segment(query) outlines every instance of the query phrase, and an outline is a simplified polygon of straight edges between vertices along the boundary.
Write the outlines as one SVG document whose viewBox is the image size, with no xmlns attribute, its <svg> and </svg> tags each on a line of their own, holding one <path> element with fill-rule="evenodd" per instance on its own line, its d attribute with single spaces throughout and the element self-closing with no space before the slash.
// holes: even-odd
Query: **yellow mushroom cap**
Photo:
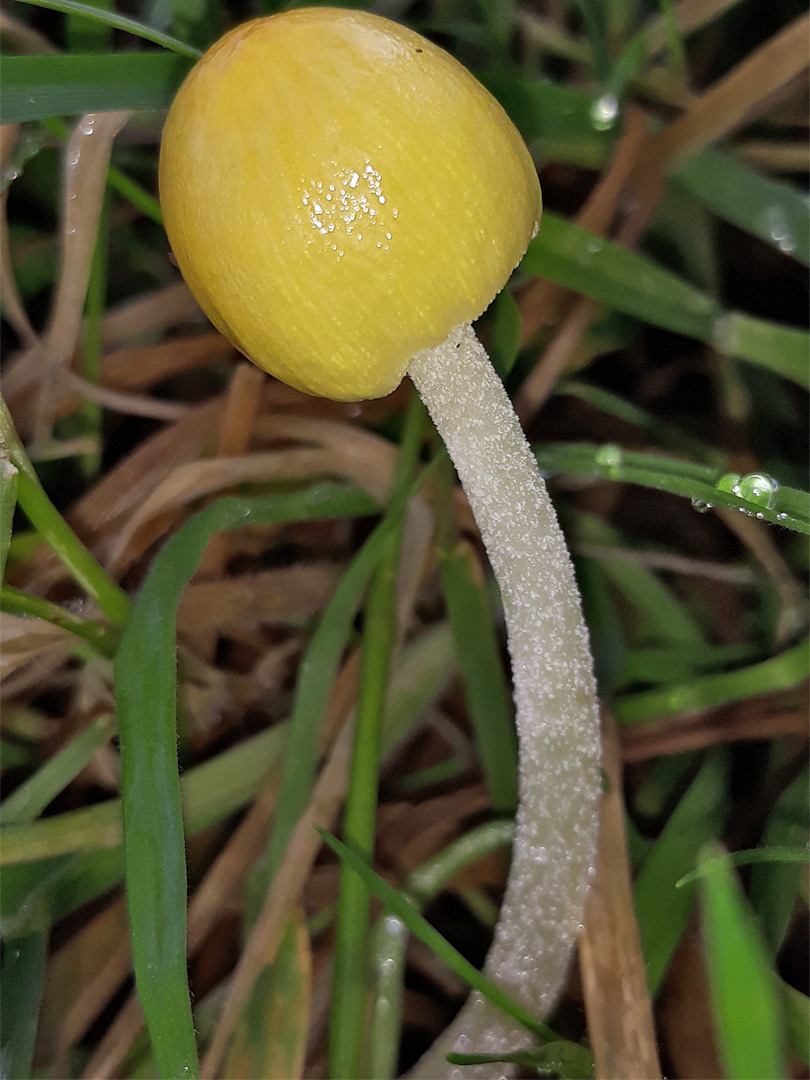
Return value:
<svg viewBox="0 0 810 1080">
<path fill-rule="evenodd" d="M 305 8 L 252 21 L 228 33 L 194 66 L 174 100 L 164 129 L 160 165 L 160 195 L 169 240 L 185 279 L 211 321 L 256 364 L 299 390 L 343 401 L 383 396 L 397 387 L 414 353 L 441 343 L 455 326 L 477 319 L 504 285 L 536 229 L 541 209 L 540 188 L 530 155 L 511 121 L 490 94 L 452 57 L 412 31 L 369 13 L 329 8 Z"/>
</svg>

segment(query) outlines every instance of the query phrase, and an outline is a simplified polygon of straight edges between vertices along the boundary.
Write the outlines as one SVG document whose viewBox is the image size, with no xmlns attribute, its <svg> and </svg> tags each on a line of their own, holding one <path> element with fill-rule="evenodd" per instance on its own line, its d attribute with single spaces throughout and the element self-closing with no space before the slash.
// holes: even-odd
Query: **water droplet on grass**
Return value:
<svg viewBox="0 0 810 1080">
<path fill-rule="evenodd" d="M 730 473 L 723 474 L 716 482 L 715 486 L 717 490 L 731 494 L 739 495 L 738 485 L 741 478 L 739 473 Z"/>
<path fill-rule="evenodd" d="M 597 131 L 606 131 L 613 127 L 619 112 L 619 104 L 615 95 L 611 93 L 605 93 L 593 103 L 590 112 L 592 124 Z"/>
<path fill-rule="evenodd" d="M 754 472 L 742 476 L 738 482 L 736 494 L 750 502 L 754 502 L 767 509 L 772 506 L 779 487 L 778 481 L 766 474 Z"/>
<path fill-rule="evenodd" d="M 621 447 L 615 444 L 607 443 L 600 447 L 596 452 L 594 456 L 594 461 L 601 471 L 605 472 L 607 476 L 614 478 L 618 478 L 619 472 L 623 462 L 623 452 Z"/>
</svg>

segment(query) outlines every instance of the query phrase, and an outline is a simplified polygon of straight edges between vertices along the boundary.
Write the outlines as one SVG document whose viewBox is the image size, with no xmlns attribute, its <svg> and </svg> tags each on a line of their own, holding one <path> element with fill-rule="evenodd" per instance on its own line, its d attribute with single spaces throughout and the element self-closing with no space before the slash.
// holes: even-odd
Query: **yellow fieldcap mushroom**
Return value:
<svg viewBox="0 0 810 1080">
<path fill-rule="evenodd" d="M 259 366 L 300 390 L 341 401 L 383 396 L 397 387 L 413 354 L 441 343 L 455 326 L 476 320 L 504 285 L 537 227 L 541 210 L 540 187 L 530 155 L 504 110 L 456 60 L 414 32 L 371 14 L 335 9 L 306 8 L 240 25 L 212 47 L 195 67 L 174 99 L 164 130 L 160 164 L 160 194 L 168 236 L 181 270 L 210 320 Z"/>
<path fill-rule="evenodd" d="M 161 151 L 160 188 L 168 234 L 183 275 L 212 321 L 261 367 L 301 390 L 343 400 L 386 394 L 407 370 L 442 435 L 473 510 L 501 592 L 512 662 L 520 754 L 520 798 L 510 876 L 485 971 L 532 1014 L 550 1010 L 562 986 L 582 915 L 596 843 L 600 791 L 598 714 L 589 644 L 570 558 L 545 486 L 504 388 L 470 325 L 504 284 L 535 231 L 540 213 L 540 189 L 529 154 L 504 112 L 459 64 L 425 39 L 385 19 L 355 11 L 307 8 L 258 20 L 228 34 L 193 68 L 170 110 Z M 417 1069 L 420 1076 L 501 1077 L 502 1066 L 478 1066 L 470 1072 L 446 1064 L 449 1050 L 504 1053 L 530 1042 L 528 1031 L 475 994 Z"/>
</svg>

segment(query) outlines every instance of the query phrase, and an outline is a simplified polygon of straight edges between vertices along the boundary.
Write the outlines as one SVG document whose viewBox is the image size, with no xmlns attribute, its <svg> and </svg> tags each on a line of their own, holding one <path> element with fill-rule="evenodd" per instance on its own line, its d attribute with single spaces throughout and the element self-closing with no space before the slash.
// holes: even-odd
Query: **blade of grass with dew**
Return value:
<svg viewBox="0 0 810 1080">
<path fill-rule="evenodd" d="M 5 402 L 0 397 L 0 445 L 7 450 L 10 461 L 18 470 L 18 503 L 39 534 L 51 547 L 73 577 L 87 592 L 113 623 L 125 623 L 131 608 L 129 599 L 121 588 L 111 580 L 101 566 L 81 542 L 59 513 L 45 492 L 18 437 Z"/>
<path fill-rule="evenodd" d="M 82 54 L 46 56 L 5 56 L 0 71 L 0 123 L 18 123 L 55 117 L 118 110 L 167 109 L 192 63 L 186 57 L 171 53 L 144 52 L 127 54 L 125 63 L 120 53 L 97 55 Z"/>
<path fill-rule="evenodd" d="M 550 1028 L 529 1014 L 467 960 L 429 923 L 419 913 L 409 898 L 396 890 L 374 872 L 361 855 L 319 828 L 324 843 L 340 858 L 343 863 L 359 876 L 369 890 L 380 899 L 385 907 L 401 918 L 410 932 L 414 934 L 472 988 L 543 1041 L 553 1041 L 556 1037 Z"/>
<path fill-rule="evenodd" d="M 162 214 L 159 203 L 155 198 L 133 179 L 120 171 L 117 167 L 110 165 L 107 180 L 108 188 L 118 194 L 147 217 L 162 227 L 163 223 Z M 63 141 L 67 140 L 71 133 L 71 128 L 56 116 L 42 119 L 42 127 L 55 137 Z"/>
<path fill-rule="evenodd" d="M 642 865 L 634 886 L 634 900 L 650 995 L 654 998 L 660 988 L 672 956 L 686 928 L 694 902 L 694 890 L 676 890 L 676 882 L 695 865 L 699 852 L 705 843 L 722 835 L 729 805 L 728 790 L 729 761 L 726 752 L 718 751 L 710 754 L 669 818 L 661 834 Z"/>
<path fill-rule="evenodd" d="M 76 17 L 80 16 L 90 18 L 113 29 L 124 31 L 149 42 L 160 45 L 166 49 L 193 60 L 199 59 L 202 54 L 199 50 L 148 25 L 105 8 L 83 3 L 78 0 L 20 0 L 22 3 L 64 13 Z M 50 55 L 49 60 L 59 59 L 59 55 Z"/>
<path fill-rule="evenodd" d="M 0 611 L 10 614 L 41 618 L 70 632 L 90 644 L 99 655 L 110 658 L 114 655 L 120 636 L 118 628 L 93 620 L 84 619 L 59 605 L 4 584 L 0 589 Z"/>
<path fill-rule="evenodd" d="M 725 311 L 719 303 L 672 272 L 617 243 L 595 236 L 581 226 L 547 210 L 543 217 L 543 227 L 531 242 L 521 265 L 522 272 L 541 276 L 651 324 L 711 344 L 724 354 L 755 363 L 806 388 L 810 379 L 806 361 L 810 339 L 806 332 L 740 313 Z"/>
<path fill-rule="evenodd" d="M 96 718 L 88 727 L 73 739 L 0 803 L 0 821 L 5 826 L 12 824 L 24 824 L 34 821 L 45 808 L 65 789 L 92 758 L 96 751 L 108 742 L 114 730 L 115 721 L 111 713 Z"/>
<path fill-rule="evenodd" d="M 810 662 L 810 639 L 806 638 L 795 646 L 771 658 L 736 670 L 697 677 L 686 682 L 657 689 L 630 694 L 616 700 L 614 708 L 617 723 L 629 726 L 661 717 L 710 709 L 733 702 L 792 688 L 805 680 Z"/>
<path fill-rule="evenodd" d="M 4 1078 L 22 1078 L 32 1076 L 33 1057 L 44 979 L 47 950 L 47 941 L 44 932 L 34 932 L 23 937 L 13 938 L 4 942 L 2 970 L 0 974 L 0 995 L 2 995 L 3 1007 L 0 1013 L 0 1071 Z"/>
<path fill-rule="evenodd" d="M 723 151 L 708 148 L 686 158 L 670 174 L 671 179 L 706 205 L 713 213 L 806 265 L 810 264 L 810 205 L 807 196 L 791 185 L 760 175 Z"/>
<path fill-rule="evenodd" d="M 751 903 L 757 914 L 765 941 L 775 957 L 781 947 L 791 923 L 801 885 L 803 870 L 800 865 L 765 865 L 755 867 L 751 874 L 750 887 Z M 793 847 L 806 843 L 808 832 L 808 795 L 810 776 L 806 768 L 781 794 L 769 816 L 759 841 L 766 850 L 776 845 Z"/>
<path fill-rule="evenodd" d="M 399 1053 L 408 931 L 405 922 L 398 916 L 386 911 L 378 919 L 372 935 L 372 964 L 374 975 L 369 1036 L 368 1073 L 378 1080 L 395 1080 Z M 441 892 L 448 880 L 468 865 L 496 850 L 508 847 L 512 842 L 514 827 L 511 821 L 495 821 L 480 826 L 467 833 L 409 875 L 404 891 L 419 912 Z"/>
<path fill-rule="evenodd" d="M 768 952 L 729 860 L 716 857 L 720 850 L 714 845 L 708 845 L 701 851 L 700 862 L 707 869 L 700 877 L 703 936 L 715 1029 L 720 1053 L 728 1080 L 778 1080 L 787 1076 L 781 1015 L 776 976 L 770 966 Z"/>
<path fill-rule="evenodd" d="M 13 519 L 17 501 L 19 470 L 7 457 L 0 457 L 0 581 L 3 581 L 11 540 Z"/>
<path fill-rule="evenodd" d="M 128 622 L 114 665 L 121 749 L 123 822 L 128 900 L 136 984 L 160 1071 L 165 1076 L 193 1076 L 198 1072 L 197 1051 L 192 1022 L 186 971 L 186 866 L 176 742 L 176 674 L 175 641 L 176 611 L 182 590 L 195 571 L 211 535 L 224 529 L 372 513 L 376 507 L 367 495 L 338 484 L 319 484 L 305 491 L 259 499 L 226 498 L 208 507 L 174 534 L 155 559 Z"/>
<path fill-rule="evenodd" d="M 534 452 L 541 470 L 547 475 L 565 473 L 637 484 L 690 499 L 701 510 L 722 506 L 744 512 L 750 516 L 806 534 L 810 534 L 810 494 L 780 484 L 766 476 L 761 497 L 742 498 L 717 485 L 724 477 L 718 469 L 659 455 L 626 451 L 614 444 L 597 445 L 577 443 L 535 445 Z"/>
<path fill-rule="evenodd" d="M 396 587 L 402 531 L 412 478 L 416 469 L 426 417 L 426 409 L 414 389 L 403 429 L 389 507 L 385 516 L 394 520 L 375 571 L 365 609 L 360 677 L 352 757 L 342 830 L 347 840 L 369 855 L 373 852 L 376 826 L 381 731 L 390 663 L 397 636 L 397 606 Z M 365 883 L 342 868 L 337 905 L 330 1039 L 330 1075 L 336 1080 L 351 1080 L 361 1074 L 364 1046 L 370 899 Z"/>
<path fill-rule="evenodd" d="M 236 1025 L 223 1069 L 223 1080 L 241 1080 L 245 1077 L 298 1077 L 302 1075 L 306 1053 L 312 992 L 312 959 L 309 935 L 301 909 L 297 908 L 290 913 L 282 940 L 273 962 L 264 966 L 257 979 L 249 1000 Z"/>
</svg>

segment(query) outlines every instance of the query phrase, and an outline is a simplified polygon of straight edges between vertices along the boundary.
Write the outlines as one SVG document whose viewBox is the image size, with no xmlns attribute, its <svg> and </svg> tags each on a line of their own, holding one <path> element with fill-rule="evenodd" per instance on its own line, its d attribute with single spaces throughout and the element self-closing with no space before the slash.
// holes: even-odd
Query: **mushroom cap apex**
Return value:
<svg viewBox="0 0 810 1080">
<path fill-rule="evenodd" d="M 504 285 L 536 229 L 541 210 L 540 188 L 530 155 L 504 110 L 461 64 L 415 32 L 370 13 L 343 9 L 303 8 L 251 21 L 224 35 L 193 68 L 174 100 L 164 130 L 160 163 L 160 195 L 169 240 L 185 279 L 211 321 L 260 367 L 302 391 L 344 401 L 383 396 L 395 388 L 415 353 L 442 343 L 454 326 L 477 319 Z"/>
</svg>

